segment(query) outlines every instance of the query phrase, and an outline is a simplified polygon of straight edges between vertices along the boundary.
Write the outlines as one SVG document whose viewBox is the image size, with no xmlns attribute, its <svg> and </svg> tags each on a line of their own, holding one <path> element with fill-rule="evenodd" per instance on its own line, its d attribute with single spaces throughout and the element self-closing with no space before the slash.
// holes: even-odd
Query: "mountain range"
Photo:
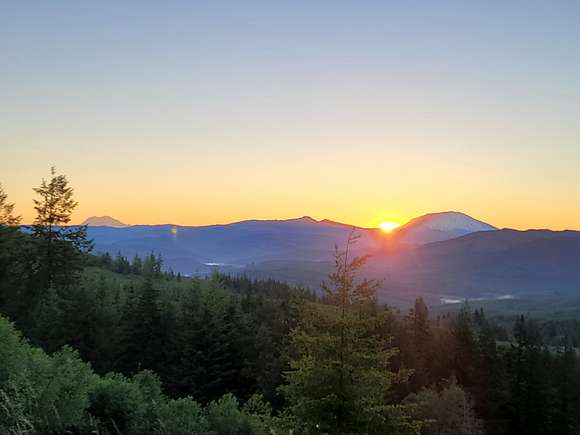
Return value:
<svg viewBox="0 0 580 435">
<path fill-rule="evenodd" d="M 412 220 L 390 233 L 373 228 L 361 228 L 327 220 L 318 221 L 308 216 L 286 220 L 252 220 L 223 225 L 196 226 L 154 225 L 140 225 L 121 227 L 119 221 L 109 218 L 116 226 L 91 226 L 105 221 L 92 219 L 89 223 L 88 232 L 97 252 L 121 253 L 126 256 L 161 253 L 165 267 L 184 274 L 204 275 L 217 267 L 225 273 L 244 273 L 253 277 L 281 279 L 296 284 L 317 288 L 333 266 L 332 256 L 336 245 L 343 248 L 349 234 L 354 231 L 360 238 L 352 248 L 353 255 L 370 254 L 370 259 L 362 273 L 367 277 L 381 280 L 380 299 L 398 305 L 406 305 L 420 294 L 432 303 L 462 300 L 466 298 L 512 298 L 531 295 L 569 295 L 580 290 L 580 232 L 539 230 L 521 231 L 497 228 L 459 212 L 430 213 Z"/>
</svg>

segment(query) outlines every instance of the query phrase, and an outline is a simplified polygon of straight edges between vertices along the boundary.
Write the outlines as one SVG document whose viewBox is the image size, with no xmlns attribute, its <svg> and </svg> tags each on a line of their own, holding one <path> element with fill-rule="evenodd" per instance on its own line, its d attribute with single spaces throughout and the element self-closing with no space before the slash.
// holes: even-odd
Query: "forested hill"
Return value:
<svg viewBox="0 0 580 435">
<path fill-rule="evenodd" d="M 290 410 L 308 421 L 323 421 L 328 411 L 320 407 L 303 414 L 295 405 L 327 395 L 315 379 L 327 375 L 321 368 L 300 366 L 313 357 L 323 365 L 333 362 L 326 336 L 338 320 L 332 298 L 319 300 L 309 292 L 274 281 L 256 281 L 213 274 L 210 279 L 194 279 L 160 271 L 156 257 L 140 258 L 136 265 L 127 260 L 92 257 L 74 285 L 60 291 L 47 291 L 34 311 L 14 312 L 10 303 L 0 307 L 4 313 L 8 312 L 35 346 L 41 346 L 46 353 L 38 352 L 21 340 L 4 318 L 0 320 L 0 349 L 11 349 L 7 354 L 0 351 L 0 393 L 1 405 L 10 405 L 9 415 L 0 413 L 0 424 L 31 424 L 37 431 L 96 430 L 100 433 L 200 433 L 230 434 L 233 427 L 247 434 L 265 434 L 274 429 L 285 433 L 297 423 L 280 413 Z M 419 299 L 412 311 L 403 313 L 375 306 L 366 315 L 380 326 L 376 338 L 387 345 L 390 368 L 384 374 L 400 372 L 399 382 L 389 387 L 391 398 L 385 403 L 410 405 L 407 422 L 422 426 L 422 421 L 432 421 L 421 433 L 437 434 L 440 429 L 466 434 L 511 433 L 510 426 L 543 427 L 545 431 L 525 433 L 561 433 L 555 428 L 574 427 L 580 402 L 576 395 L 580 362 L 563 335 L 559 342 L 550 342 L 552 353 L 543 351 L 542 325 L 527 319 L 518 320 L 512 333 L 487 320 L 483 312 L 462 311 L 455 317 L 430 318 L 426 305 Z M 356 334 L 351 336 L 349 363 L 364 371 L 360 364 L 377 350 Z M 292 366 L 300 376 L 310 372 L 315 378 L 306 385 L 285 374 Z M 365 322 L 357 325 L 359 313 L 348 320 L 352 328 L 369 328 Z M 531 398 L 542 407 L 541 415 L 527 403 Z M 292 356 L 291 352 L 308 352 L 306 361 Z M 404 424 L 392 433 L 414 433 Z M 496 346 L 496 340 L 513 342 L 512 347 Z M 27 409 L 25 400 L 30 400 L 40 405 Z M 520 396 L 520 388 L 536 388 Z M 370 385 L 360 384 L 362 396 Z M 522 414 L 530 416 L 526 423 L 519 420 Z M 459 423 L 467 431 L 456 432 Z M 565 399 L 567 411 L 559 409 Z"/>
</svg>

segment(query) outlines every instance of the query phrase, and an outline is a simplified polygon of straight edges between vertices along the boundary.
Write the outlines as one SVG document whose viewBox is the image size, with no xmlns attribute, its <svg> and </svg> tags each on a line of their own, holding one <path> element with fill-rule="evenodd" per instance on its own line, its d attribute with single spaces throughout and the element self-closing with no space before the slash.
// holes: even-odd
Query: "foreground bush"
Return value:
<svg viewBox="0 0 580 435">
<path fill-rule="evenodd" d="M 248 403 L 249 407 L 242 407 L 234 396 L 227 395 L 204 408 L 191 398 L 169 399 L 162 393 L 161 384 L 157 376 L 152 371 L 143 371 L 130 378 L 114 373 L 101 377 L 94 374 L 90 366 L 82 361 L 74 350 L 68 347 L 59 352 L 49 355 L 26 342 L 7 319 L 0 317 L 0 433 L 13 435 L 28 434 L 90 433 L 109 434 L 201 434 L 212 435 L 255 434 L 270 433 L 266 425 L 271 421 L 268 408 L 255 397 Z M 250 408 L 259 409 L 261 413 L 251 414 Z"/>
</svg>

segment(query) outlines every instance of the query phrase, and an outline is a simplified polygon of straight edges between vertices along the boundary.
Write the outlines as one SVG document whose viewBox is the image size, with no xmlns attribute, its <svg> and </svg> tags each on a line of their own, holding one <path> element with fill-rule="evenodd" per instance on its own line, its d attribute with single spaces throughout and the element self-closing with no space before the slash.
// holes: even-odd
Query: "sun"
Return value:
<svg viewBox="0 0 580 435">
<path fill-rule="evenodd" d="M 384 222 L 380 224 L 379 227 L 382 231 L 387 232 L 387 233 L 392 231 L 396 228 L 400 226 L 400 224 L 392 222 Z"/>
</svg>

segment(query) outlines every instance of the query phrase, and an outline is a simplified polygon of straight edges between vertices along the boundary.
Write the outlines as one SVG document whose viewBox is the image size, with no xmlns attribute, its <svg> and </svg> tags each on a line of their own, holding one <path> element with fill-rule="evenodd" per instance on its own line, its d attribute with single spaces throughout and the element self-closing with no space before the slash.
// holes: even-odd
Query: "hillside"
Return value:
<svg viewBox="0 0 580 435">
<path fill-rule="evenodd" d="M 375 252 L 363 273 L 369 277 L 384 280 L 379 295 L 382 300 L 404 306 L 412 302 L 415 297 L 422 295 L 431 303 L 440 303 L 445 299 L 480 298 L 492 299 L 505 297 L 564 296 L 576 294 L 580 287 L 580 232 L 537 230 L 531 231 L 499 230 L 474 233 L 455 239 L 419 246 L 392 243 Z M 322 280 L 330 267 L 330 263 L 311 265 L 278 262 L 254 265 L 248 272 L 261 277 L 270 275 L 281 280 L 293 276 L 292 282 L 314 286 Z M 314 267 L 318 268 L 319 274 L 313 272 Z"/>
</svg>

